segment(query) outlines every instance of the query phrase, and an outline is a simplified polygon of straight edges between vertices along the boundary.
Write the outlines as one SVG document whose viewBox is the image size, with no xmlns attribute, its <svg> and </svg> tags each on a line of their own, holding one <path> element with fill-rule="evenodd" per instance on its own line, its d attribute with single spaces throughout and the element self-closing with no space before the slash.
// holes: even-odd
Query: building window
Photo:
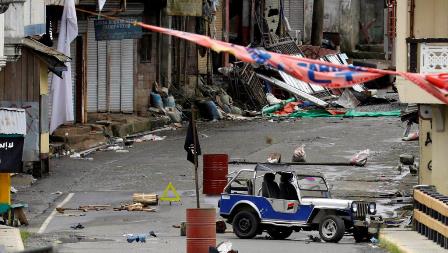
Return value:
<svg viewBox="0 0 448 253">
<path fill-rule="evenodd" d="M 140 40 L 141 41 L 140 58 L 141 63 L 150 63 L 152 59 L 152 34 L 144 34 Z"/>
</svg>

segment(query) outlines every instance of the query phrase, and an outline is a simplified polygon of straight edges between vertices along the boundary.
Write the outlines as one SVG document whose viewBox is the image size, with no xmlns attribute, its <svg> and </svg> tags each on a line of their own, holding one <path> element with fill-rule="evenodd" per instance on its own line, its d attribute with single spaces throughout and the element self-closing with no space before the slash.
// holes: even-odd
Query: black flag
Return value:
<svg viewBox="0 0 448 253">
<path fill-rule="evenodd" d="M 197 153 L 197 155 L 201 155 L 201 149 L 198 138 L 196 129 L 195 128 L 196 133 L 194 135 L 193 132 L 193 128 L 191 120 L 190 120 L 186 137 L 185 141 L 184 148 L 187 153 L 187 160 L 193 163 L 194 163 L 194 156 L 196 151 Z M 194 141 L 194 136 L 196 136 L 196 144 L 197 146 L 195 148 Z"/>
</svg>

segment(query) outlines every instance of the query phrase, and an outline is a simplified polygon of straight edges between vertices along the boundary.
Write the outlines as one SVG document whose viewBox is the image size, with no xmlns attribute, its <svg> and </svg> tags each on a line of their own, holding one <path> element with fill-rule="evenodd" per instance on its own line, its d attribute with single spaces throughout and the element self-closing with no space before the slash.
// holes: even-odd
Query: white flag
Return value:
<svg viewBox="0 0 448 253">
<path fill-rule="evenodd" d="M 52 97 L 52 110 L 50 128 L 50 134 L 59 126 L 65 122 L 72 121 L 74 120 L 73 105 L 72 83 L 71 72 L 71 64 L 66 62 L 67 70 L 62 73 L 62 79 L 53 74 L 51 95 Z M 61 20 L 61 24 L 59 33 L 57 50 L 70 57 L 70 44 L 78 36 L 78 28 L 76 12 L 74 0 L 65 0 L 65 3 L 63 13 Z"/>
<path fill-rule="evenodd" d="M 103 11 L 102 10 L 105 4 L 106 0 L 98 0 L 98 3 L 99 11 Z"/>
</svg>

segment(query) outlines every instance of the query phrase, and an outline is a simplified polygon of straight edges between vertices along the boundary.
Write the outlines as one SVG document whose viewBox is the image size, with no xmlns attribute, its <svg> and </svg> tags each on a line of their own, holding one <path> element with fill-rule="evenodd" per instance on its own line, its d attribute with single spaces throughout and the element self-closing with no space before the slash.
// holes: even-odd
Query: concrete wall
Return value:
<svg viewBox="0 0 448 253">
<path fill-rule="evenodd" d="M 29 0 L 24 3 L 24 31 L 26 36 L 45 33 L 45 20 L 46 8 L 44 0 Z"/>
<path fill-rule="evenodd" d="M 444 0 L 416 0 L 414 27 L 414 34 L 416 38 L 448 38 L 448 15 L 445 14 L 448 9 L 448 1 Z M 408 0 L 398 0 L 397 13 L 397 23 L 396 54 L 396 68 L 400 71 L 407 71 L 408 61 L 408 53 L 406 41 L 406 38 L 410 36 L 410 21 L 408 11 Z M 430 95 L 426 92 L 409 81 L 405 80 L 401 77 L 397 77 L 397 87 L 399 91 L 400 100 L 407 103 L 415 103 L 442 104 L 439 100 Z"/>
<path fill-rule="evenodd" d="M 359 21 L 364 25 L 374 22 L 368 32 L 370 39 L 369 43 L 374 44 L 380 44 L 384 42 L 384 1 L 372 0 L 360 0 L 360 17 Z M 365 37 L 360 33 L 360 42 L 365 44 Z"/>
<path fill-rule="evenodd" d="M 448 195 L 448 166 L 447 168 L 448 160 L 447 152 L 448 144 L 448 106 L 444 105 L 432 105 L 433 110 L 433 114 L 431 134 L 432 140 L 432 150 L 431 155 L 432 163 L 431 180 L 430 184 L 435 185 L 438 191 L 439 192 L 445 195 Z M 441 108 L 442 112 L 442 117 L 434 116 L 434 112 L 437 107 Z M 442 131 L 438 131 L 436 126 L 440 123 L 441 120 L 445 126 L 445 129 Z M 427 154 L 423 153 L 420 155 L 424 156 Z"/>
</svg>

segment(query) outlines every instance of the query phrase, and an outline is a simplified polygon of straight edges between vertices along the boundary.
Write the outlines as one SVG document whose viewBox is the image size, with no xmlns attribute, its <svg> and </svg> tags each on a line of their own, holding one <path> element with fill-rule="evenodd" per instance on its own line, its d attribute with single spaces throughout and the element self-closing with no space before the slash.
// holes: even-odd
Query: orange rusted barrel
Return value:
<svg viewBox="0 0 448 253">
<path fill-rule="evenodd" d="M 209 247 L 216 247 L 216 210 L 213 208 L 192 208 L 187 210 L 186 217 L 187 224 L 186 225 L 187 249 L 187 253 L 209 253 Z"/>
<path fill-rule="evenodd" d="M 223 190 L 227 183 L 227 179 L 226 177 L 228 173 L 228 154 L 204 154 L 203 157 L 203 193 L 209 195 L 220 195 L 223 191 Z"/>
</svg>

